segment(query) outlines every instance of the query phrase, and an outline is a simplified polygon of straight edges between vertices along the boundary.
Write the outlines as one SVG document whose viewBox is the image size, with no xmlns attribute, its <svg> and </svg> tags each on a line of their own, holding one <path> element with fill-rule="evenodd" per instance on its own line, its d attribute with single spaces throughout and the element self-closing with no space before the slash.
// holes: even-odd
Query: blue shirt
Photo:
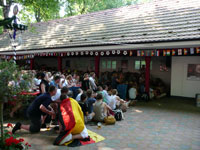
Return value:
<svg viewBox="0 0 200 150">
<path fill-rule="evenodd" d="M 42 114 L 45 114 L 40 110 L 40 106 L 41 104 L 44 105 L 47 109 L 48 107 L 52 101 L 51 98 L 50 94 L 49 93 L 45 93 L 43 94 L 39 95 L 41 96 L 36 97 L 36 99 L 32 102 L 27 111 L 28 115 L 31 116 L 37 117 L 41 117 Z"/>
<path fill-rule="evenodd" d="M 56 84 L 54 80 L 50 82 L 50 86 L 54 86 L 58 88 L 58 84 L 57 83 Z"/>
<path fill-rule="evenodd" d="M 89 114 L 90 113 L 94 112 L 93 111 L 93 105 L 96 101 L 96 99 L 94 98 L 88 98 L 86 102 L 88 105 Z"/>
</svg>

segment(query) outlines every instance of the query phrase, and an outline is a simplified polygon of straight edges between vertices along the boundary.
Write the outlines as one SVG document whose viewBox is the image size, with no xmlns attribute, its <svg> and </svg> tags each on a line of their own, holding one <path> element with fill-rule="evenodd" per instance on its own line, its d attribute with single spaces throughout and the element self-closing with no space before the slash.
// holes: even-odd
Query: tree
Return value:
<svg viewBox="0 0 200 150">
<path fill-rule="evenodd" d="M 11 60 L 9 61 L 4 61 L 0 62 L 0 79 L 1 77 L 0 84 L 0 104 L 0 115 L 1 133 L 1 138 L 2 142 L 4 139 L 3 118 L 3 107 L 5 102 L 13 99 L 13 95 L 16 95 L 23 91 L 28 89 L 28 83 L 30 78 L 25 75 L 22 76 L 20 73 L 20 68 Z M 19 86 L 14 86 L 10 83 L 16 83 L 20 77 L 23 79 L 23 82 L 20 83 Z"/>
<path fill-rule="evenodd" d="M 66 16 L 71 16 L 81 14 L 103 10 L 115 8 L 117 8 L 128 5 L 136 4 L 148 1 L 151 1 L 149 0 L 68 0 L 65 7 L 66 7 Z"/>
<path fill-rule="evenodd" d="M 33 18 L 38 22 L 50 20 L 55 19 L 60 17 L 59 12 L 61 7 L 63 3 L 59 0 L 36 0 L 38 1 L 32 0 L 18 0 L 18 4 L 19 2 L 22 6 L 23 8 L 23 12 L 22 10 L 21 14 L 23 18 L 28 17 L 28 18 L 32 17 Z M 29 16 L 27 15 L 27 12 L 32 15 Z M 30 20 L 32 19 L 28 19 Z"/>
</svg>

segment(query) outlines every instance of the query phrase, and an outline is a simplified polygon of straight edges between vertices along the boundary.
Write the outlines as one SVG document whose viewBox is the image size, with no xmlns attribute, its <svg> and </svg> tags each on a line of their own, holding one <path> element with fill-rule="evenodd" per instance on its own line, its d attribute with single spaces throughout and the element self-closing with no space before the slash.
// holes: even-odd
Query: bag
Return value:
<svg viewBox="0 0 200 150">
<path fill-rule="evenodd" d="M 115 115 L 115 119 L 118 121 L 122 121 L 121 120 L 125 118 L 123 118 L 123 114 L 122 110 L 121 110 L 117 109 L 119 110 L 114 110 Z"/>
<path fill-rule="evenodd" d="M 107 116 L 109 117 L 105 117 L 104 120 L 104 121 L 106 125 L 110 125 L 115 124 L 116 120 L 113 116 Z"/>
</svg>

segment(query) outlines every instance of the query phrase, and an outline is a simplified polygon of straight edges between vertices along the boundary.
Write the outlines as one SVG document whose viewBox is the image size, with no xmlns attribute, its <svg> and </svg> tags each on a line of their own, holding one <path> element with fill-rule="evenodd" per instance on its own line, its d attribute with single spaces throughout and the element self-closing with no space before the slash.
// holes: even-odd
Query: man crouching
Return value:
<svg viewBox="0 0 200 150">
<path fill-rule="evenodd" d="M 15 125 L 12 131 L 13 134 L 18 130 L 22 129 L 30 131 L 32 133 L 40 132 L 41 126 L 43 122 L 44 124 L 44 119 L 42 118 L 46 118 L 43 116 L 48 115 L 46 114 L 53 116 L 51 117 L 55 117 L 55 113 L 53 109 L 50 106 L 50 105 L 52 101 L 51 97 L 55 95 L 57 91 L 57 88 L 54 86 L 50 86 L 49 88 L 49 92 L 43 94 L 39 96 L 32 102 L 27 111 L 27 115 L 28 117 L 31 121 L 31 125 L 24 125 L 19 122 Z"/>
</svg>

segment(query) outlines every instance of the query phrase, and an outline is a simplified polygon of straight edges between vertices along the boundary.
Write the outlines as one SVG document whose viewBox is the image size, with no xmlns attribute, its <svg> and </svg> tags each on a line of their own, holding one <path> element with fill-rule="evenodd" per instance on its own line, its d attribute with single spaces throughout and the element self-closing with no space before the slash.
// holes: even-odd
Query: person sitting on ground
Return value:
<svg viewBox="0 0 200 150">
<path fill-rule="evenodd" d="M 102 93 L 103 97 L 103 102 L 106 102 L 104 103 L 109 104 L 110 97 L 107 91 L 108 91 L 108 87 L 109 86 L 105 85 L 104 84 Z"/>
<path fill-rule="evenodd" d="M 95 93 L 99 94 L 103 94 L 103 88 L 100 86 L 97 87 L 97 92 Z"/>
<path fill-rule="evenodd" d="M 63 86 L 60 85 L 60 76 L 55 76 L 53 81 L 50 82 L 50 87 L 52 85 L 58 88 L 56 89 L 58 89 Z"/>
<path fill-rule="evenodd" d="M 81 99 L 81 95 L 83 94 L 83 90 L 79 88 L 78 91 L 77 89 L 78 94 L 76 98 L 77 101 L 80 101 Z"/>
<path fill-rule="evenodd" d="M 127 106 L 126 101 L 122 100 L 119 96 L 117 96 L 118 93 L 116 89 L 114 89 L 113 88 L 112 93 L 110 100 L 109 105 L 112 109 L 112 110 L 116 110 L 116 109 L 121 107 L 123 104 L 123 106 Z"/>
<path fill-rule="evenodd" d="M 19 122 L 17 122 L 12 131 L 13 134 L 18 130 L 22 129 L 30 131 L 32 133 L 34 133 L 39 132 L 41 127 L 44 122 L 44 120 L 42 116 L 47 114 L 53 117 L 55 117 L 55 113 L 53 109 L 50 106 L 51 101 L 52 103 L 51 97 L 55 95 L 57 91 L 57 88 L 54 86 L 50 86 L 49 91 L 50 92 L 41 95 L 37 97 L 36 98 L 29 107 L 27 111 L 27 115 L 31 121 L 31 125 L 24 125 Z"/>
<path fill-rule="evenodd" d="M 132 83 L 130 88 L 128 92 L 129 94 L 129 100 L 131 100 L 131 101 L 136 99 L 137 95 L 137 88 L 136 84 Z"/>
<path fill-rule="evenodd" d="M 84 92 L 81 96 L 81 100 L 79 101 L 79 105 L 80 105 L 84 114 L 85 122 L 86 123 L 92 120 L 95 115 L 94 112 L 89 113 L 89 110 L 87 102 L 86 104 L 87 98 L 87 96 Z"/>
<path fill-rule="evenodd" d="M 88 132 L 86 127 L 84 123 L 84 115 L 79 104 L 78 105 L 77 101 L 71 98 L 69 98 L 65 95 L 61 95 L 60 99 L 61 101 L 59 108 L 58 114 L 59 122 L 59 134 L 57 138 L 55 139 L 54 144 L 55 145 L 63 145 L 68 142 L 77 139 L 84 139 L 88 138 Z"/>
<path fill-rule="evenodd" d="M 88 89 L 86 93 L 87 95 L 87 102 L 89 110 L 89 113 L 92 113 L 93 111 L 93 105 L 96 101 L 95 97 L 94 99 L 93 91 L 90 89 Z"/>
<path fill-rule="evenodd" d="M 40 92 L 40 94 L 44 94 L 44 93 L 48 92 L 49 88 L 49 84 L 47 80 L 46 79 L 46 75 L 43 73 L 41 73 L 41 80 L 39 88 Z"/>
<path fill-rule="evenodd" d="M 94 103 L 94 107 L 93 110 L 95 114 L 95 115 L 93 119 L 93 120 L 99 122 L 103 122 L 105 117 L 109 116 L 110 114 L 109 112 L 113 110 L 104 102 L 103 103 L 103 98 L 102 94 L 97 94 L 96 100 L 98 100 Z"/>
<path fill-rule="evenodd" d="M 128 92 L 129 94 L 129 98 L 130 102 L 129 106 L 134 106 L 135 105 L 137 100 L 136 100 L 138 92 L 137 94 L 137 87 L 136 83 L 132 83 L 130 88 Z"/>
</svg>

